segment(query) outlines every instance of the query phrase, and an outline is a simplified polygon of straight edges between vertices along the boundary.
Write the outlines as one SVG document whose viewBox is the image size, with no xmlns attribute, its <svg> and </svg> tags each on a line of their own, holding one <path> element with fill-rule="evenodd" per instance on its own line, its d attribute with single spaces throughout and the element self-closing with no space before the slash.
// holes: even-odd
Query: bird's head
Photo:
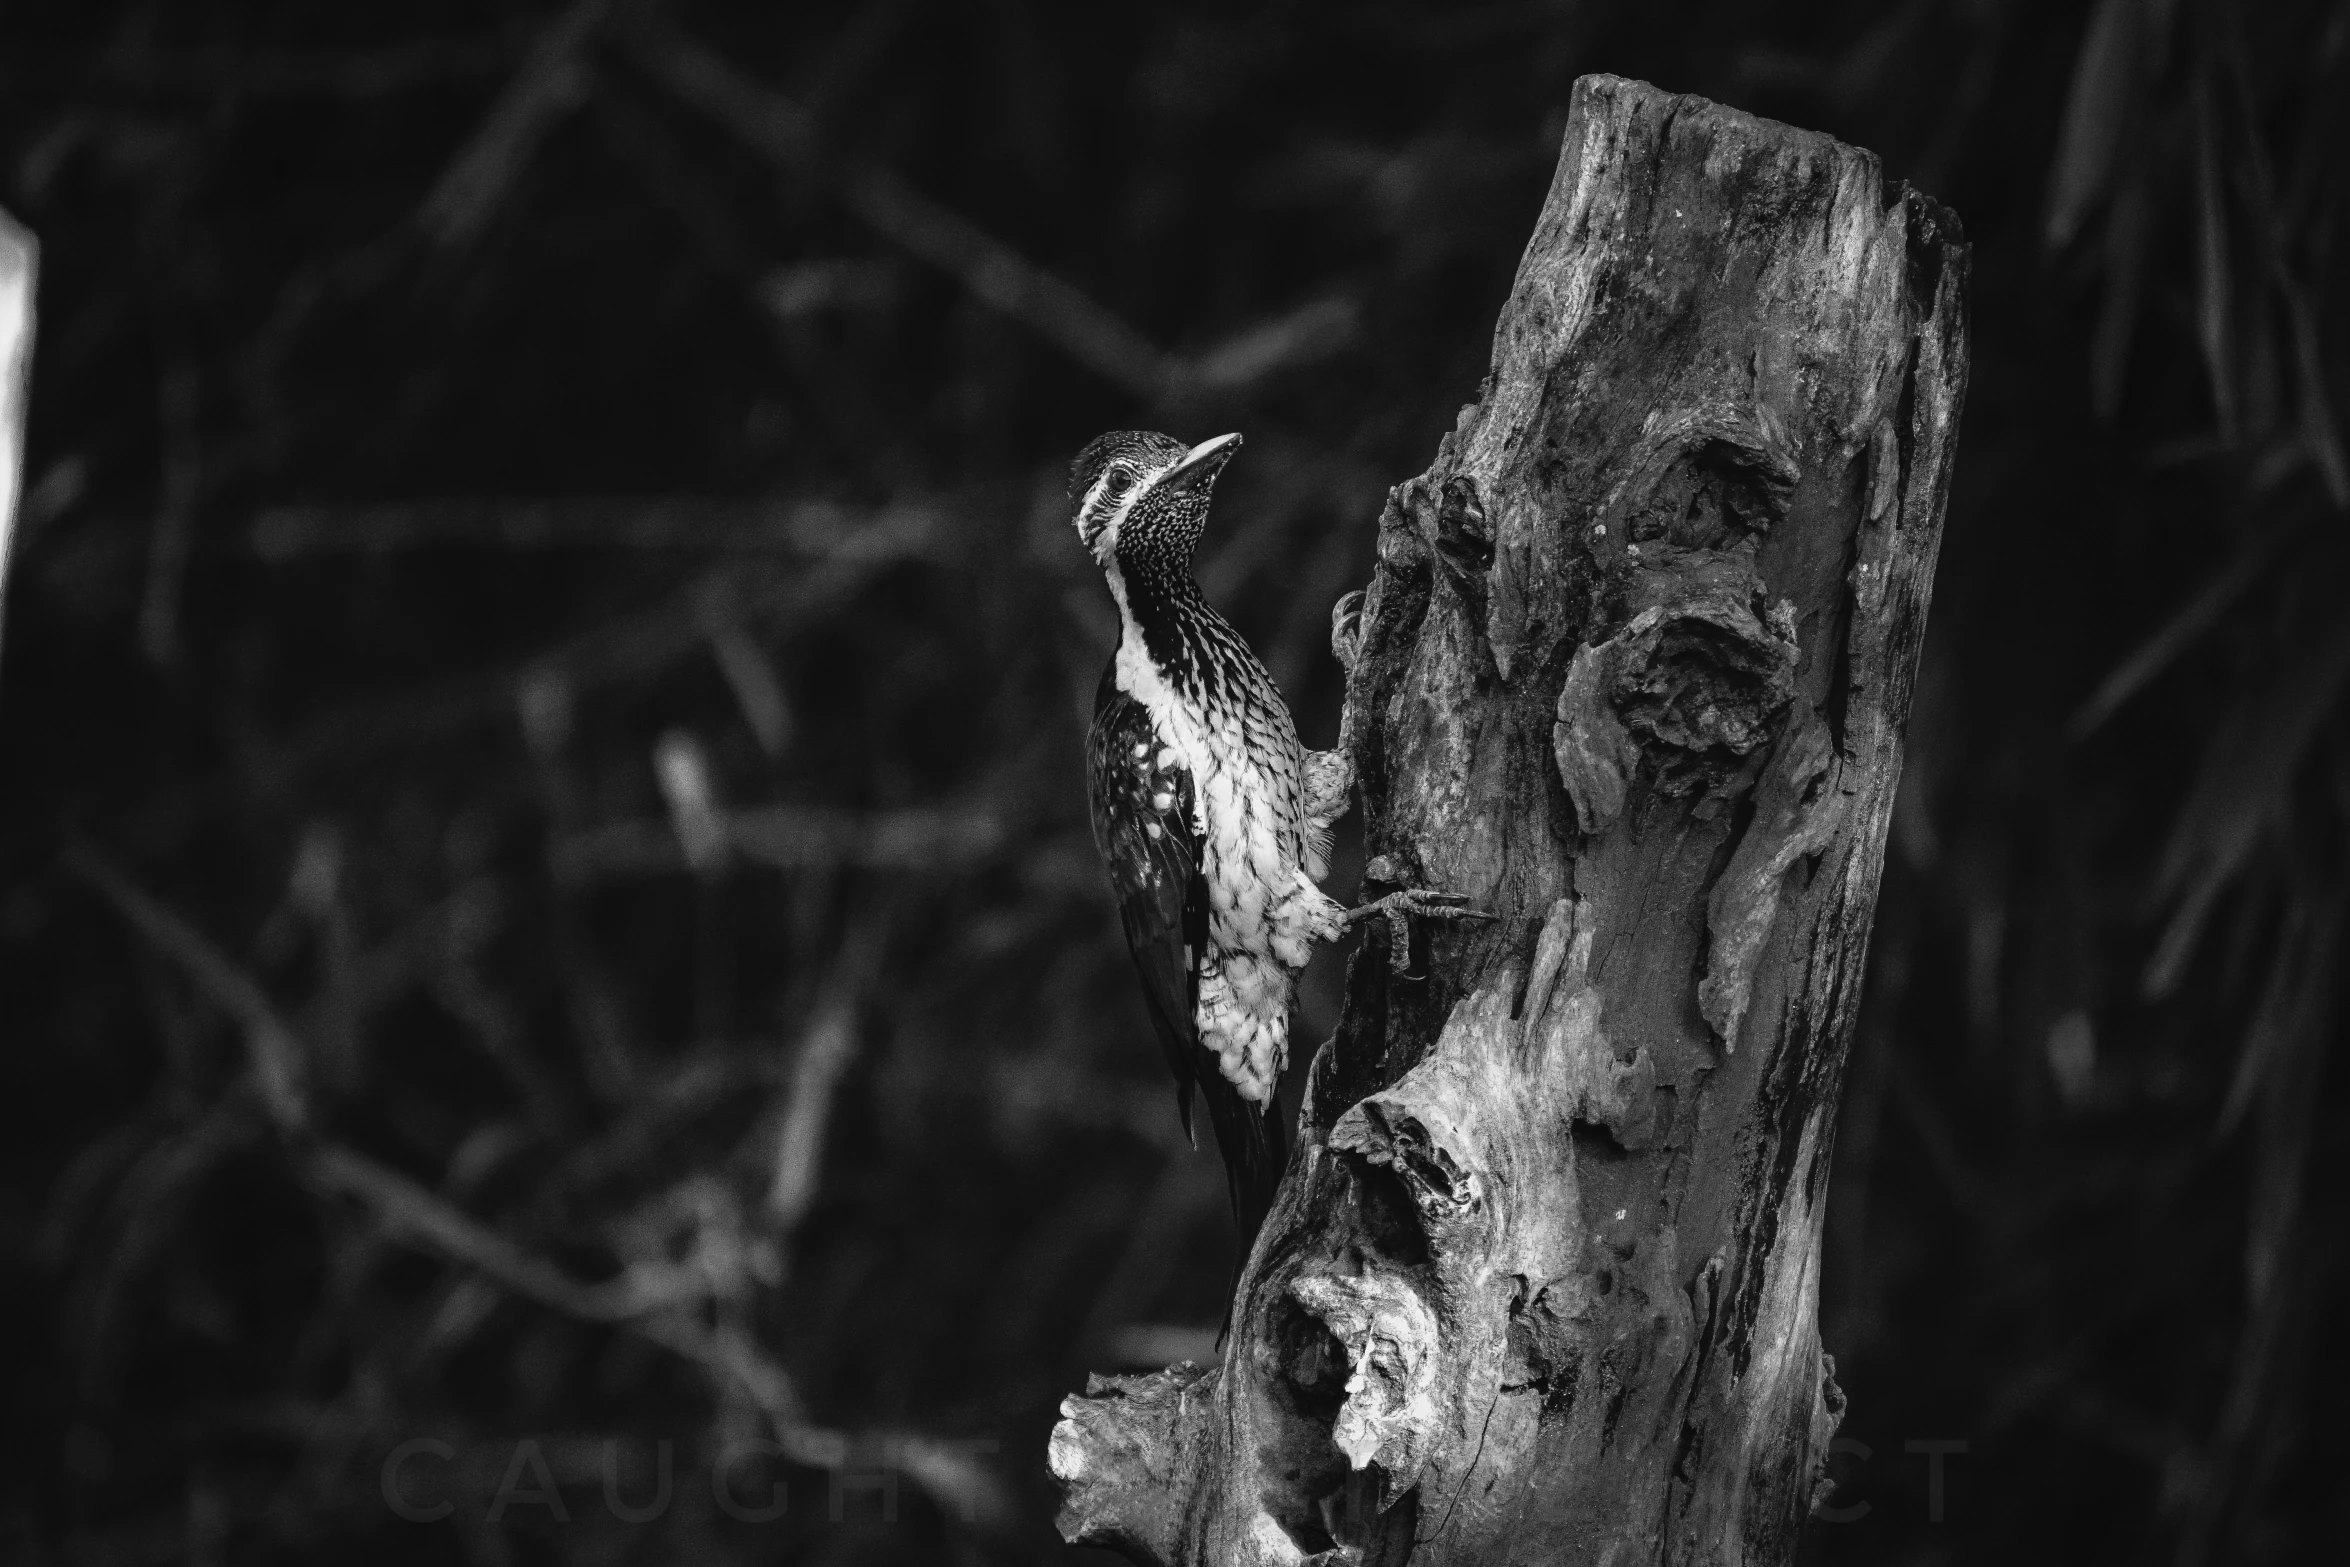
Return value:
<svg viewBox="0 0 2350 1567">
<path fill-rule="evenodd" d="M 1121 431 L 1103 435 L 1088 445 L 1071 466 L 1070 497 L 1072 520 L 1081 540 L 1104 567 L 1114 559 L 1126 566 L 1161 571 L 1186 571 L 1202 530 L 1216 477 L 1242 441 L 1238 434 L 1225 434 L 1192 446 L 1157 432 Z"/>
</svg>

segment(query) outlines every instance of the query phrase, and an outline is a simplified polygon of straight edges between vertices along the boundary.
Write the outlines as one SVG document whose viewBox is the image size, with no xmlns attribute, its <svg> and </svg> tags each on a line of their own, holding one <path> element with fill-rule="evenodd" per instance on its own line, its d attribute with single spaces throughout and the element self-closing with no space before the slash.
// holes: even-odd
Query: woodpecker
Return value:
<svg viewBox="0 0 2350 1567">
<path fill-rule="evenodd" d="M 1193 1088 L 1204 1100 L 1226 1170 L 1244 1264 L 1287 1161 L 1277 1102 L 1295 984 L 1316 943 L 1334 940 L 1367 915 L 1389 918 L 1391 960 L 1400 971 L 1407 960 L 1406 914 L 1482 918 L 1457 898 L 1410 888 L 1350 910 L 1322 891 L 1333 822 L 1347 811 L 1354 775 L 1347 723 L 1334 750 L 1305 751 L 1276 683 L 1237 631 L 1208 603 L 1191 570 L 1216 479 L 1242 441 L 1231 433 L 1192 446 L 1155 432 L 1111 432 L 1089 444 L 1072 465 L 1069 496 L 1074 529 L 1103 572 L 1119 613 L 1122 637 L 1099 683 L 1087 750 L 1091 819 L 1158 1038 L 1175 1080 L 1178 1115 L 1189 1138 Z M 1351 668 L 1356 594 L 1334 611 L 1333 647 Z"/>
</svg>

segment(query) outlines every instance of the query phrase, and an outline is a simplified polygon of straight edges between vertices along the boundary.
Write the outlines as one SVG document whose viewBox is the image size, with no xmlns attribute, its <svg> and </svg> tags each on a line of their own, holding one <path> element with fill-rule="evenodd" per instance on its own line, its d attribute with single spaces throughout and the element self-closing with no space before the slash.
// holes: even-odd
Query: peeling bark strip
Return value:
<svg viewBox="0 0 2350 1567">
<path fill-rule="evenodd" d="M 1297 1154 L 1245 1275 L 1223 1366 L 1101 1380 L 1067 1402 L 1051 1448 L 1067 1536 L 1163 1564 L 1787 1562 L 1842 1405 L 1815 1329 L 1820 1227 L 1833 1117 L 1860 979 L 1965 382 L 1964 247 L 1949 213 L 1883 178 L 1871 154 L 1696 100 L 1595 76 L 1578 84 L 1555 181 L 1497 331 L 1492 373 L 1425 475 L 1390 494 L 1349 693 L 1372 853 L 1430 886 L 1466 894 L 1504 919 L 1426 931 L 1425 982 L 1393 980 L 1380 953 L 1353 962 L 1343 1024 L 1312 1065 Z"/>
</svg>

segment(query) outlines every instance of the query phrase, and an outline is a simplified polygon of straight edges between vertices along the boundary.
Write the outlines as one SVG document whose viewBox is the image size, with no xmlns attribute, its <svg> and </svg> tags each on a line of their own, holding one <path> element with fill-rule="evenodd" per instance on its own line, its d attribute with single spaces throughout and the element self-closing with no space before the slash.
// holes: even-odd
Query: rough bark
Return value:
<svg viewBox="0 0 2350 1567">
<path fill-rule="evenodd" d="M 1093 1381 L 1052 1437 L 1066 1535 L 1154 1564 L 1788 1561 L 1842 1405 L 1815 1328 L 1820 1232 L 1835 1108 L 1864 957 L 1965 383 L 1965 250 L 1952 216 L 1833 140 L 1606 76 L 1577 85 L 1556 178 L 1497 331 L 1491 374 L 1426 473 L 1390 494 L 1349 692 L 1370 848 L 1395 878 L 1468 895 L 1501 919 L 1424 931 L 1416 981 L 1393 979 L 1382 951 L 1356 956 L 1342 1026 L 1314 1061 L 1288 1181 L 1244 1275 L 1223 1365 Z"/>
</svg>

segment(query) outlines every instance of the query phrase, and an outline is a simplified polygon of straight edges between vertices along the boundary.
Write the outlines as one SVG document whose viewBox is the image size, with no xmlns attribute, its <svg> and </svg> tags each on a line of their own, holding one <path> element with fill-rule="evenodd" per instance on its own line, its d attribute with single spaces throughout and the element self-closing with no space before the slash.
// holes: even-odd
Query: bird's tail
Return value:
<svg viewBox="0 0 2350 1567">
<path fill-rule="evenodd" d="M 1229 1327 L 1231 1300 L 1259 1232 L 1270 1209 L 1287 1161 L 1287 1139 L 1276 1095 L 1261 1105 L 1248 1099 L 1216 1071 L 1202 1072 L 1199 1084 L 1227 1175 L 1228 1191 L 1238 1231 L 1238 1245 L 1227 1302 L 1225 1328 Z"/>
</svg>

